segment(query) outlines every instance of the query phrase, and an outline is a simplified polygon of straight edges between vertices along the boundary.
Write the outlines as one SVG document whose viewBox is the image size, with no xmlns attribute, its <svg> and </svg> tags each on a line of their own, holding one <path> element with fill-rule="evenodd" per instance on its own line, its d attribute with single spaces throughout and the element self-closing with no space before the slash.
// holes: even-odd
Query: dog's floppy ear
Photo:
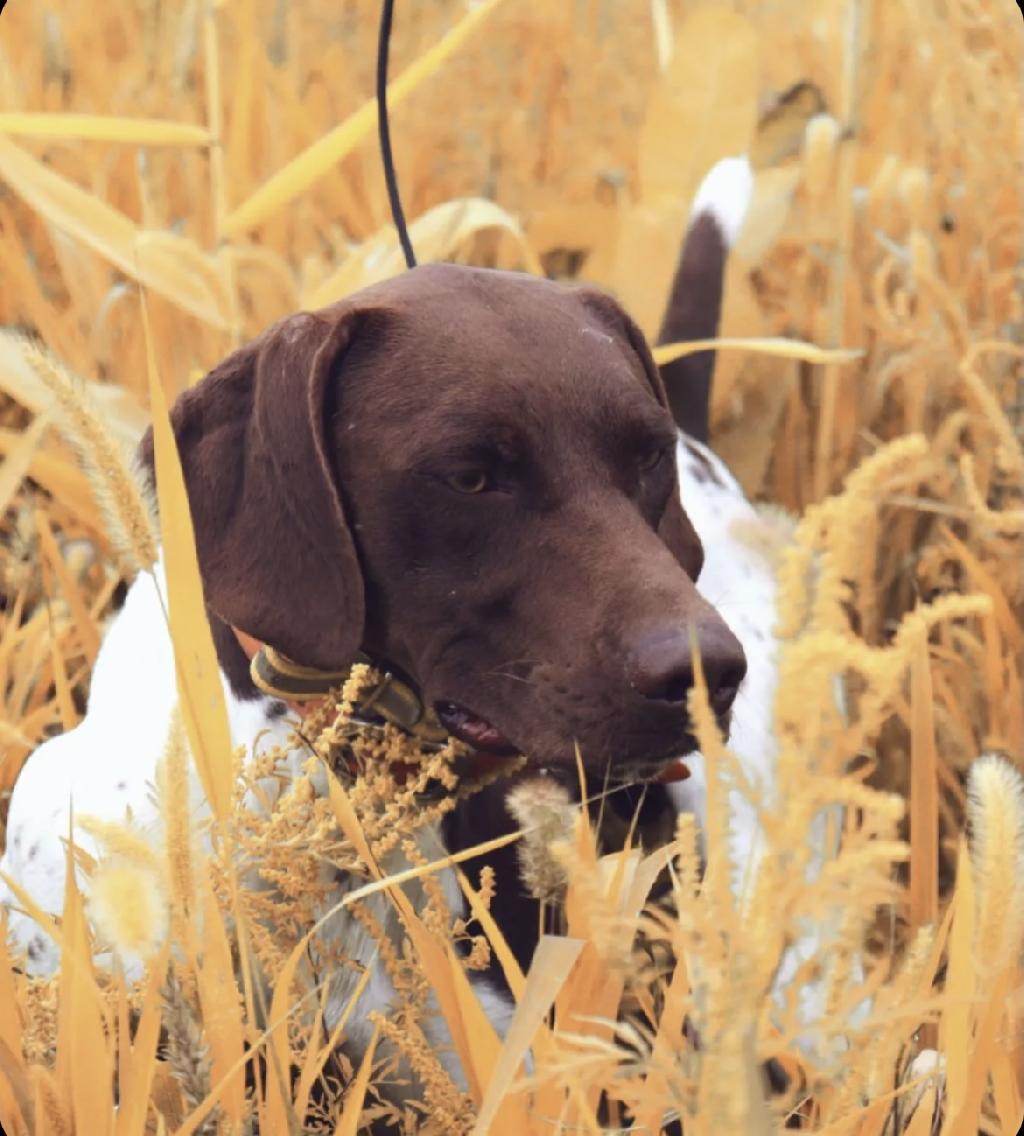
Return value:
<svg viewBox="0 0 1024 1136">
<path fill-rule="evenodd" d="M 365 597 L 360 567 L 325 441 L 332 384 L 356 329 L 359 313 L 341 304 L 320 313 L 300 313 L 279 322 L 252 343 L 235 352 L 177 401 L 171 414 L 190 503 L 206 603 L 215 616 L 306 666 L 327 670 L 347 665 L 362 644 Z M 152 471 L 152 437 L 147 433 L 140 453 L 144 467 Z"/>
<path fill-rule="evenodd" d="M 577 293 L 588 308 L 600 317 L 605 326 L 624 339 L 641 364 L 651 392 L 660 404 L 671 413 L 671 408 L 660 372 L 653 358 L 649 345 L 639 327 L 613 297 L 594 288 L 579 287 Z M 699 538 L 681 504 L 678 488 L 674 487 L 667 502 L 658 527 L 658 535 L 692 579 L 696 580 L 703 564 L 703 549 Z"/>
</svg>

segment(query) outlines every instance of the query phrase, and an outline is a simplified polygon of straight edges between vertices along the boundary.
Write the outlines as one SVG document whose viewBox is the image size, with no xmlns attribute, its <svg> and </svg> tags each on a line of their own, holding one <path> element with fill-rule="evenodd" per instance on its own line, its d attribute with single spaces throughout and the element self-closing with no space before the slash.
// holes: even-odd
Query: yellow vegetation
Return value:
<svg viewBox="0 0 1024 1136">
<path fill-rule="evenodd" d="M 213 677 L 184 494 L 164 407 L 239 342 L 285 312 L 324 303 L 400 269 L 368 109 L 378 6 L 368 0 L 201 0 L 66 5 L 10 0 L 0 19 L 0 327 L 0 353 L 0 806 L 36 743 L 78 722 L 105 620 L 120 579 L 155 564 L 157 533 L 125 459 L 151 411 L 156 423 L 161 527 L 183 699 L 160 769 L 161 839 L 107 826 L 86 897 L 70 885 L 58 935 L 67 961 L 54 983 L 25 978 L 0 939 L 0 1123 L 8 1133 L 347 1133 L 386 1115 L 419 1132 L 654 1132 L 676 1114 L 690 1134 L 782 1131 L 786 1120 L 822 1134 L 1016 1133 L 1024 1110 L 1024 788 L 1024 478 L 1021 419 L 1024 300 L 1022 26 L 1010 0 L 783 0 L 716 7 L 676 0 L 398 4 L 392 66 L 397 163 L 419 255 L 586 277 L 616 290 L 649 333 L 656 327 L 693 190 L 714 159 L 746 150 L 756 166 L 755 200 L 729 271 L 722 335 L 744 341 L 719 354 L 714 396 L 714 443 L 750 491 L 802 517 L 781 564 L 783 646 L 777 791 L 759 804 L 767 839 L 738 901 L 729 887 L 722 774 L 734 766 L 698 693 L 693 704 L 711 774 L 705 875 L 690 817 L 663 849 L 600 852 L 594 832 L 544 786 L 521 799 L 523 857 L 539 896 L 561 906 L 565 935 L 544 937 L 529 973 L 520 973 L 488 914 L 495 881 L 467 859 L 458 875 L 471 918 L 453 921 L 424 832 L 446 806 L 419 807 L 416 779 L 398 785 L 389 762 L 410 756 L 399 738 L 367 739 L 348 723 L 350 689 L 311 726 L 319 735 L 305 776 L 255 809 L 276 772 L 273 752 L 238 775 Z M 335 1049 L 348 1017 L 325 1031 L 322 971 L 346 967 L 338 944 L 318 943 L 324 862 L 352 874 L 346 905 L 377 946 L 399 996 L 394 1016 L 372 1022 L 358 1068 Z M 821 912 L 834 913 L 830 937 L 798 971 L 825 993 L 812 1056 L 793 997 L 773 1005 L 769 987 L 786 949 Z M 483 1016 L 453 944 L 468 940 L 470 966 L 497 955 L 518 1004 L 504 1041 Z M 468 1075 L 464 1091 L 450 1082 L 425 1034 L 436 1004 Z M 807 832 L 846 806 L 834 854 L 809 874 Z M 376 1092 L 399 1067 L 417 1072 L 423 1101 L 394 1105 Z M 192 815 L 187 782 L 191 750 L 214 817 Z M 771 1058 L 790 1076 L 786 1092 L 768 1095 L 759 1070 Z M 242 875 L 255 862 L 274 891 L 243 888 Z M 833 675 L 847 678 L 848 715 L 836 712 Z M 449 781 L 452 751 L 428 758 L 435 775 Z M 666 863 L 672 895 L 647 902 Z M 349 966 L 353 999 L 367 975 Z"/>
</svg>

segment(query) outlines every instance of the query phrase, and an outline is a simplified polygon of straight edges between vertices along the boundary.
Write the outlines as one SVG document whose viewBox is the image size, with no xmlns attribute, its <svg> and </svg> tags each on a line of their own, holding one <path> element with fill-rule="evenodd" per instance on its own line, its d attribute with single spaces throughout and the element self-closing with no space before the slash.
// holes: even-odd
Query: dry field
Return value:
<svg viewBox="0 0 1024 1136">
<path fill-rule="evenodd" d="M 1024 1089 L 1024 787 L 1024 595 L 1024 32 L 1011 0 L 739 0 L 720 8 L 680 0 L 426 1 L 398 5 L 392 65 L 397 162 L 420 259 L 455 259 L 591 279 L 615 290 L 649 333 L 655 329 L 693 189 L 716 158 L 748 151 L 757 171 L 755 204 L 730 267 L 723 336 L 774 340 L 722 349 L 715 379 L 714 442 L 752 494 L 802 517 L 782 571 L 778 796 L 762 804 L 768 851 L 738 904 L 727 886 L 720 779 L 711 777 L 708 872 L 700 879 L 693 826 L 683 821 L 670 848 L 598 853 L 591 832 L 552 801 L 525 854 L 563 897 L 567 936 L 547 938 L 529 974 L 518 973 L 487 913 L 493 881 L 463 864 L 474 920 L 453 928 L 427 863 L 418 872 L 426 903 L 417 916 L 380 865 L 424 818 L 381 770 L 312 804 L 297 790 L 267 819 L 245 813 L 222 710 L 204 697 L 202 620 L 188 518 L 172 454 L 162 451 L 161 538 L 174 553 L 169 600 L 188 690 L 158 788 L 167 838 L 157 845 L 129 827 L 101 833 L 109 851 L 51 929 L 72 961 L 54 983 L 28 979 L 0 944 L 0 1123 L 7 1134 L 355 1133 L 388 1114 L 414 1132 L 659 1132 L 666 1117 L 682 1113 L 687 1136 L 800 1129 L 831 1134 L 1017 1133 Z M 99 641 L 121 581 L 152 564 L 155 533 L 122 458 L 152 415 L 166 442 L 166 402 L 277 315 L 326 303 L 401 268 L 375 150 L 372 81 L 377 5 L 366 0 L 9 1 L 0 19 L 0 328 L 0 395 L 0 841 L 5 798 L 35 744 L 80 720 Z M 406 943 L 382 946 L 401 998 L 360 1066 L 338 1058 L 318 1019 L 318 987 L 302 964 L 320 857 L 347 866 L 402 909 Z M 832 946 L 805 966 L 830 996 L 814 1058 L 800 1048 L 795 1005 L 770 1010 L 768 990 L 783 949 L 806 917 L 832 904 L 843 912 Z M 464 973 L 494 950 L 519 1001 L 515 1027 L 503 1043 L 480 1012 Z M 465 1093 L 449 1083 L 420 1030 L 433 989 L 469 1075 Z M 810 820 L 827 804 L 847 805 L 842 844 L 813 882 L 805 877 Z M 190 749 L 214 807 L 214 855 L 204 854 L 183 792 Z M 271 935 L 264 901 L 238 889 L 238 862 L 259 856 L 281 886 Z M 395 1114 L 377 1097 L 399 1056 L 419 1072 L 425 1092 Z M 138 985 L 91 963 L 92 938 L 147 963 Z M 671 907 L 645 905 L 659 867 L 673 863 Z M 730 770 L 730 757 L 705 721 L 701 738 L 712 769 Z M 768 1094 L 758 1070 L 771 1057 L 788 1075 L 787 1089 Z M 832 674 L 849 680 L 849 717 L 834 712 Z M 863 946 L 869 963 L 863 984 L 850 963 Z M 850 1016 L 867 988 L 874 996 L 867 1018 Z M 859 353 L 816 355 L 796 342 Z M 256 969 L 275 977 L 270 1005 Z M 468 965 L 451 944 L 472 940 Z"/>
</svg>

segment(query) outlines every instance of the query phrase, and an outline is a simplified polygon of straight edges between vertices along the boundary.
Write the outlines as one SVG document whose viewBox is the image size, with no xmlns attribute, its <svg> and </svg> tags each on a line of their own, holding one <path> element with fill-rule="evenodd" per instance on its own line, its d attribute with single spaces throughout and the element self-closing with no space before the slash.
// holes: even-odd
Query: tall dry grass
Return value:
<svg viewBox="0 0 1024 1136">
<path fill-rule="evenodd" d="M 0 339 L 0 794 L 8 792 L 33 745 L 80 720 L 91 666 L 121 574 L 151 565 L 153 533 L 120 458 L 152 410 L 158 427 L 161 513 L 184 698 L 160 777 L 166 847 L 111 829 L 84 897 L 71 886 L 59 928 L 68 964 L 54 984 L 30 979 L 0 956 L 0 1121 L 8 1132 L 354 1132 L 396 1108 L 375 1094 L 399 1054 L 421 1077 L 424 1106 L 400 1112 L 412 1130 L 593 1131 L 609 1123 L 649 1132 L 681 1113 L 687 1132 L 773 1132 L 788 1123 L 823 1133 L 1017 1132 L 1024 1081 L 1020 963 L 1024 916 L 1020 786 L 1009 766 L 1024 767 L 1021 365 L 1023 335 L 1019 15 L 1006 0 L 734 4 L 726 10 L 660 0 L 544 6 L 513 0 L 400 4 L 393 55 L 398 163 L 419 254 L 582 276 L 614 288 L 649 332 L 655 327 L 693 188 L 716 157 L 748 150 L 757 170 L 755 205 L 730 269 L 723 333 L 862 350 L 859 357 L 731 348 L 718 357 L 714 440 L 750 491 L 803 515 L 783 570 L 778 792 L 761 801 L 767 847 L 738 902 L 728 888 L 722 797 L 734 764 L 705 721 L 701 737 L 712 764 L 707 873 L 700 879 L 693 826 L 684 820 L 667 848 L 599 855 L 593 835 L 557 801 L 532 800 L 550 823 L 524 840 L 564 907 L 566 936 L 545 938 L 528 975 L 518 973 L 487 913 L 494 881 L 463 865 L 472 923 L 452 928 L 429 862 L 414 868 L 425 902 L 415 910 L 382 865 L 387 786 L 362 779 L 312 803 L 303 782 L 262 822 L 243 809 L 220 710 L 202 695 L 209 668 L 186 513 L 163 406 L 236 343 L 286 311 L 323 303 L 400 268 L 374 148 L 371 91 L 376 4 L 259 1 L 54 5 L 11 0 L 0 24 L 0 324 L 29 330 L 49 354 L 16 335 Z M 287 876 L 310 882 L 319 855 L 343 865 L 399 909 L 406 943 L 381 946 L 400 993 L 396 1015 L 376 1022 L 365 1058 L 353 1068 L 321 1026 L 322 988 L 303 963 L 310 910 Z M 840 912 L 831 941 L 802 970 L 827 996 L 812 1058 L 796 1004 L 772 1005 L 768 989 L 786 944 L 823 909 Z M 519 1006 L 504 1042 L 481 1015 L 452 940 L 497 953 Z M 278 870 L 278 936 L 237 876 L 238 855 L 280 850 L 284 831 L 298 849 Z M 805 872 L 811 819 L 830 804 L 847 806 L 842 844 L 816 877 Z M 464 1091 L 447 1080 L 422 1032 L 432 989 L 468 1075 Z M 203 854 L 184 791 L 191 751 L 215 811 L 215 857 Z M 90 962 L 94 934 L 147 964 L 138 984 Z M 771 1057 L 789 1074 L 787 1091 L 769 1097 L 758 1070 Z M 830 674 L 849 678 L 850 718 L 834 715 Z M 662 866 L 672 862 L 671 901 L 646 902 Z M 868 1015 L 850 1012 L 873 991 Z M 866 942 L 867 977 L 854 962 Z"/>
</svg>

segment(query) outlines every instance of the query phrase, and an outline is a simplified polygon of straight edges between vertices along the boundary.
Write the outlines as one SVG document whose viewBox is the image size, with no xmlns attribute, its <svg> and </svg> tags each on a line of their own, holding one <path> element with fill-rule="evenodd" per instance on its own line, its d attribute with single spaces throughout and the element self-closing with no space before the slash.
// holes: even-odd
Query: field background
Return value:
<svg viewBox="0 0 1024 1136">
<path fill-rule="evenodd" d="M 894 985 L 872 1064 L 861 1046 L 840 1075 L 803 1071 L 802 1124 L 821 1131 L 879 1132 L 916 1121 L 891 1115 L 888 1097 L 919 1047 L 937 1044 L 951 1063 L 947 1131 L 1016 1131 L 1021 1078 L 1019 953 L 1024 931 L 1024 860 L 1009 788 L 998 820 L 975 817 L 976 849 L 972 881 L 961 850 L 967 766 L 988 751 L 1024 769 L 1024 556 L 1022 153 L 1024 39 L 1019 10 L 1007 0 L 780 0 L 715 7 L 664 0 L 399 4 L 392 47 L 393 131 L 401 187 L 420 259 L 449 258 L 589 279 L 616 291 L 649 334 L 655 332 L 694 187 L 716 158 L 747 151 L 757 172 L 755 205 L 730 266 L 723 335 L 774 336 L 863 352 L 854 362 L 810 363 L 795 351 L 723 350 L 715 378 L 713 441 L 753 496 L 805 515 L 801 547 L 826 555 L 818 606 L 788 594 L 788 638 L 835 633 L 831 661 L 854 675 L 859 730 L 838 731 L 840 758 L 858 758 L 857 780 L 908 800 L 890 834 L 911 841 L 881 872 L 889 892 L 864 885 L 862 934 L 889 971 L 911 941 L 922 954 L 913 989 Z M 137 285 L 144 289 L 159 382 L 169 399 L 278 315 L 328 302 L 400 268 L 380 172 L 371 107 L 377 4 L 360 1 L 10 2 L 0 18 L 0 327 L 28 330 L 76 379 L 63 389 L 14 337 L 0 342 L 0 805 L 38 740 L 79 721 L 104 619 L 129 565 L 94 492 L 110 468 L 85 474 L 67 436 L 98 453 L 74 400 L 91 401 L 111 439 L 130 446 L 148 420 L 151 377 Z M 56 1061 L 53 1046 L 23 1046 L 37 992 L 13 973 L 0 989 L 19 999 L 18 1022 L 3 1009 L 0 1114 L 8 1131 L 102 1131 L 81 1113 L 85 1055 Z M 703 1101 L 694 1131 L 724 1131 L 723 1069 L 710 1058 L 679 1074 L 692 1096 L 647 1083 L 648 1099 Z M 782 1108 L 751 1104 L 729 1130 L 762 1131 L 781 1123 Z M 972 594 L 982 607 L 950 607 L 916 625 L 904 619 L 917 604 Z M 575 1099 L 565 1061 L 552 1082 L 583 1119 L 593 1101 Z M 180 1104 L 131 1114 L 172 1127 L 188 1110 Z M 589 1063 L 589 1087 L 607 1085 L 622 1062 Z M 806 692 L 791 673 L 790 715 L 807 716 Z M 787 1050 L 762 1021 L 758 1054 Z M 840 503 L 812 511 L 860 468 Z M 717 912 L 737 933 L 748 914 Z M 800 835 L 777 832 L 779 857 Z M 960 863 L 960 905 L 948 905 Z"/>
</svg>

